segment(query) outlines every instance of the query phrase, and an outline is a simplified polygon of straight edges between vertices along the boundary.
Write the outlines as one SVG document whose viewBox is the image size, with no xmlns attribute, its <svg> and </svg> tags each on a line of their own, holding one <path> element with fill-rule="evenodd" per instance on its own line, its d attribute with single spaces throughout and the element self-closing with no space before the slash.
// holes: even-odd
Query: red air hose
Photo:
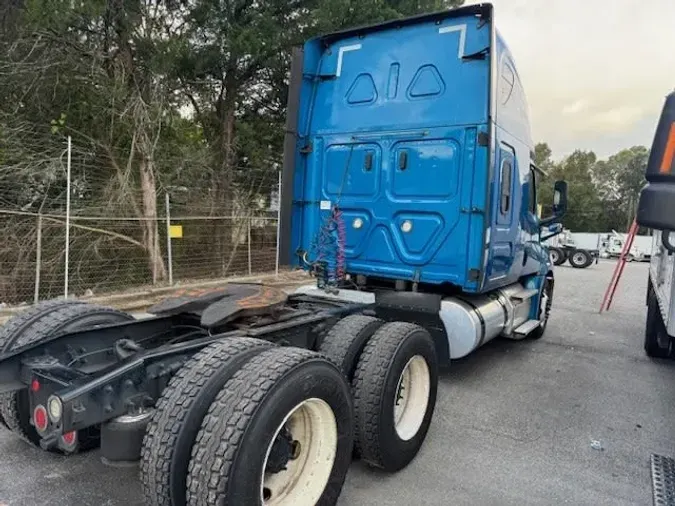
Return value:
<svg viewBox="0 0 675 506">
<path fill-rule="evenodd" d="M 342 212 L 336 205 L 333 213 L 336 226 L 337 236 L 336 267 L 336 276 L 337 280 L 344 280 L 346 273 L 346 255 L 345 251 L 346 243 L 346 227 Z"/>
</svg>

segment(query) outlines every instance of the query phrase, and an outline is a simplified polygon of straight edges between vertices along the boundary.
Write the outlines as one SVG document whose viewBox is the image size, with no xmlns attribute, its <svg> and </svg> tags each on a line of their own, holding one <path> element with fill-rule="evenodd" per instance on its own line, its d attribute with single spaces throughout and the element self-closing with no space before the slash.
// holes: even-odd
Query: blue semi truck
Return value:
<svg viewBox="0 0 675 506">
<path fill-rule="evenodd" d="M 353 456 L 389 472 L 401 470 L 415 458 L 426 437 L 436 402 L 439 367 L 467 354 L 497 336 L 515 339 L 542 337 L 553 301 L 554 275 L 544 241 L 566 211 L 566 183 L 557 181 L 551 216 L 541 219 L 537 214 L 537 179 L 544 175 L 535 167 L 525 95 L 512 55 L 495 28 L 493 6 L 482 4 L 335 33 L 311 40 L 293 54 L 284 157 L 280 238 L 283 263 L 313 271 L 318 283 L 291 293 L 263 285 L 227 285 L 216 290 L 180 292 L 149 310 L 156 316 L 138 321 L 121 312 L 72 300 L 42 302 L 0 327 L 0 422 L 21 438 L 48 451 L 70 454 L 98 446 L 105 462 L 139 461 L 145 501 L 151 505 L 236 505 L 303 506 L 336 504 Z"/>
</svg>

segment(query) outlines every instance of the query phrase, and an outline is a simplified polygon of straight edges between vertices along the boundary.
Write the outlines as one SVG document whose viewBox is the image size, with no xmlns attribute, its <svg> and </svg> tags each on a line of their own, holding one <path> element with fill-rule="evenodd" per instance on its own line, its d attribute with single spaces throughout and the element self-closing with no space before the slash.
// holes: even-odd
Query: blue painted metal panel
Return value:
<svg viewBox="0 0 675 506">
<path fill-rule="evenodd" d="M 538 222 L 530 204 L 530 152 L 533 148 L 524 93 L 510 53 L 500 36 L 494 38 L 492 25 L 465 8 L 457 11 L 468 15 L 438 16 L 348 32 L 310 41 L 305 46 L 304 75 L 298 124 L 298 154 L 294 179 L 293 246 L 312 255 L 313 241 L 334 205 L 339 207 L 345 224 L 347 271 L 351 273 L 432 283 L 452 283 L 469 292 L 487 291 L 507 284 L 540 273 L 547 263 L 545 250 L 539 245 Z M 512 164 L 511 208 L 507 216 L 499 214 L 500 163 L 508 155 Z M 487 49 L 493 53 L 486 59 L 464 57 Z M 489 145 L 477 142 L 491 133 Z"/>
<path fill-rule="evenodd" d="M 314 110 L 311 119 L 310 135 L 351 132 L 400 132 L 404 129 L 414 129 L 453 125 L 472 125 L 488 122 L 489 65 L 487 60 L 462 61 L 461 57 L 484 49 L 490 45 L 490 26 L 485 24 L 479 29 L 480 20 L 472 17 L 447 20 L 440 23 L 430 22 L 339 40 L 329 45 L 323 52 L 316 74 L 322 78 L 317 85 Z"/>
<path fill-rule="evenodd" d="M 333 206 L 339 204 L 346 227 L 346 252 L 348 272 L 392 278 L 418 279 L 422 282 L 468 284 L 467 270 L 480 267 L 484 224 L 471 224 L 480 213 L 472 214 L 472 185 L 463 182 L 475 180 L 485 188 L 487 167 L 476 167 L 477 148 L 476 137 L 488 122 L 489 80 L 489 59 L 465 60 L 461 57 L 490 47 L 491 27 L 473 16 L 437 21 L 427 21 L 397 29 L 374 31 L 364 36 L 336 40 L 323 49 L 317 59 L 317 41 L 310 41 L 305 48 L 305 86 L 301 95 L 301 146 L 311 146 L 311 151 L 301 156 L 296 171 L 294 230 L 300 231 L 293 241 L 311 254 L 313 238 Z M 469 234 L 476 243 L 469 247 Z M 486 155 L 479 159 L 487 166 Z"/>
<path fill-rule="evenodd" d="M 496 39 L 497 44 L 496 59 L 497 74 L 495 80 L 496 92 L 494 141 L 495 151 L 493 175 L 491 183 L 491 211 L 490 240 L 488 245 L 485 282 L 481 290 L 486 291 L 537 275 L 546 274 L 550 267 L 547 250 L 540 244 L 539 220 L 536 214 L 536 204 L 530 203 L 532 182 L 531 153 L 534 147 L 531 137 L 527 103 L 522 83 L 512 56 L 502 37 L 498 35 Z M 512 205 L 508 217 L 500 212 L 502 162 L 506 160 L 513 160 Z"/>
</svg>

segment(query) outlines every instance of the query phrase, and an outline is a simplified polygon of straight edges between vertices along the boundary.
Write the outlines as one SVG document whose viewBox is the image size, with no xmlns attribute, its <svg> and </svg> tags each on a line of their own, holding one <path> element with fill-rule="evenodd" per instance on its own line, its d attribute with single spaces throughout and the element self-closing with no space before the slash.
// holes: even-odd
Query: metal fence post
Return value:
<svg viewBox="0 0 675 506">
<path fill-rule="evenodd" d="M 251 235 L 251 217 L 249 216 L 247 220 L 247 234 L 248 256 L 248 274 L 252 276 L 252 258 Z"/>
<path fill-rule="evenodd" d="M 66 215 L 65 262 L 64 285 L 64 297 L 68 299 L 69 289 L 69 264 L 70 242 L 70 220 L 71 198 L 71 164 L 72 140 L 70 136 L 68 136 L 67 143 L 67 184 L 66 207 Z"/>
<path fill-rule="evenodd" d="M 281 219 L 281 200 L 282 178 L 282 173 L 280 170 L 278 177 L 278 183 L 277 206 L 277 216 L 276 239 L 276 249 L 275 270 L 275 274 L 278 278 L 279 274 L 280 254 L 280 241 Z"/>
<path fill-rule="evenodd" d="M 42 215 L 39 213 L 37 221 L 37 230 L 36 253 L 35 282 L 34 293 L 34 304 L 37 304 L 39 301 L 40 283 L 41 267 L 42 247 Z"/>
<path fill-rule="evenodd" d="M 170 224 L 170 198 L 169 191 L 165 191 L 165 207 L 166 223 L 167 245 L 168 274 L 169 278 L 169 283 L 172 287 L 173 283 L 173 277 L 172 254 L 171 227 Z"/>
</svg>

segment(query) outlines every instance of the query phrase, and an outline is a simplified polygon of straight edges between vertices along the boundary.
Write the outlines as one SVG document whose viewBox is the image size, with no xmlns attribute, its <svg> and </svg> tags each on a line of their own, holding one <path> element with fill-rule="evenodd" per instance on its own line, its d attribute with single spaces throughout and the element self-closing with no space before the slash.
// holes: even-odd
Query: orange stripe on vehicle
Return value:
<svg viewBox="0 0 675 506">
<path fill-rule="evenodd" d="M 675 121 L 671 126 L 664 154 L 661 164 L 660 169 L 660 174 L 667 174 L 671 173 L 672 166 L 675 159 Z"/>
</svg>

